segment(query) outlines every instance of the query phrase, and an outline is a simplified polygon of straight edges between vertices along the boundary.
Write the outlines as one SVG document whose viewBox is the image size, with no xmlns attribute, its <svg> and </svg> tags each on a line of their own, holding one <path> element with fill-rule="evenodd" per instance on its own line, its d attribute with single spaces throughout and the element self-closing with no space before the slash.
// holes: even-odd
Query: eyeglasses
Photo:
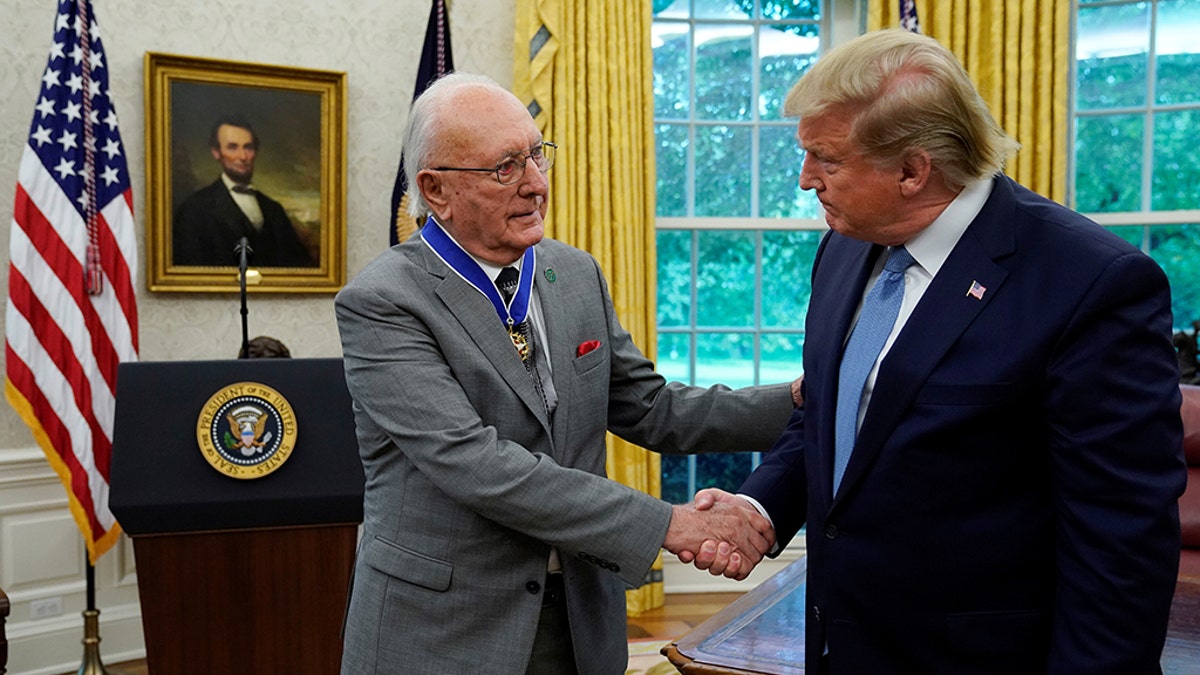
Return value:
<svg viewBox="0 0 1200 675">
<path fill-rule="evenodd" d="M 533 160 L 539 171 L 546 173 L 553 165 L 557 144 L 550 142 L 543 142 L 528 150 L 511 155 L 492 168 L 442 167 L 430 167 L 435 171 L 461 171 L 494 173 L 497 180 L 501 185 L 509 185 L 517 183 L 523 176 L 529 159 Z"/>
</svg>

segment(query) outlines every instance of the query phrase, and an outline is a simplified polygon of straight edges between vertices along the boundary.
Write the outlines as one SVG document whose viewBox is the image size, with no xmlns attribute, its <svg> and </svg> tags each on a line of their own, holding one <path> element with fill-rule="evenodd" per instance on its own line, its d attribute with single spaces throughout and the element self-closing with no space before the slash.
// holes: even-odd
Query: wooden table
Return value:
<svg viewBox="0 0 1200 675">
<path fill-rule="evenodd" d="M 683 675 L 799 675 L 804 673 L 805 559 L 801 558 L 725 608 L 681 638 L 663 648 L 662 652 Z M 1200 675 L 1200 578 L 1181 578 L 1177 586 L 1162 662 L 1164 675 Z"/>
</svg>

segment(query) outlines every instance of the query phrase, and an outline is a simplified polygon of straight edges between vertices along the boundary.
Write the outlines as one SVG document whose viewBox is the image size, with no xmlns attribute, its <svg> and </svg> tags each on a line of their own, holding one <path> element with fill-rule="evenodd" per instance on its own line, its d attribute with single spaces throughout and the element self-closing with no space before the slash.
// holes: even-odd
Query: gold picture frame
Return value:
<svg viewBox="0 0 1200 675">
<path fill-rule="evenodd" d="M 146 52 L 144 59 L 147 175 L 147 284 L 150 291 L 193 292 L 240 292 L 240 234 L 254 238 L 248 254 L 248 293 L 334 293 L 345 284 L 346 73 Z"/>
</svg>

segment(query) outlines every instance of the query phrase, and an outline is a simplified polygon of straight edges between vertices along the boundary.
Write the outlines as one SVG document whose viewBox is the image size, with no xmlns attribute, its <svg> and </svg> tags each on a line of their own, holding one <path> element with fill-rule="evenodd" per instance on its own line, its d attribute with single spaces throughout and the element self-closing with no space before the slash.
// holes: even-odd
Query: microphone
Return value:
<svg viewBox="0 0 1200 675">
<path fill-rule="evenodd" d="M 248 266 L 248 255 L 252 253 L 252 249 L 249 245 L 248 238 L 244 236 L 237 241 L 234 251 L 238 256 L 239 262 L 239 276 L 244 279 Z"/>
<path fill-rule="evenodd" d="M 247 282 L 248 256 L 252 253 L 252 249 L 249 245 L 247 237 L 243 236 L 238 241 L 235 247 L 235 252 L 238 256 L 239 262 L 239 276 L 241 308 L 242 346 L 238 358 L 249 358 L 248 318 L 247 297 Z"/>
</svg>

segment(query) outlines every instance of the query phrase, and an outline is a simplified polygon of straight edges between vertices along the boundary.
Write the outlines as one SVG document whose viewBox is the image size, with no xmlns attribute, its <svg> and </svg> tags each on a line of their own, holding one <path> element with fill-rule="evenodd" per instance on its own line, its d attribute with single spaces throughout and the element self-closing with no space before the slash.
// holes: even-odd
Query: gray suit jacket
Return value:
<svg viewBox="0 0 1200 675">
<path fill-rule="evenodd" d="M 544 313 L 558 403 L 553 426 L 492 305 L 415 238 L 380 255 L 338 294 L 335 303 L 366 481 L 364 528 L 346 622 L 342 673 L 478 672 L 523 674 L 527 665 L 540 612 L 541 590 L 551 546 L 562 554 L 570 621 L 580 673 L 621 674 L 627 665 L 624 588 L 641 585 L 662 544 L 671 516 L 669 504 L 605 478 L 605 430 L 658 452 L 763 450 L 779 435 L 792 409 L 788 385 L 699 389 L 664 382 L 618 322 L 599 266 L 590 255 L 550 239 L 537 245 L 536 287 Z M 578 345 L 593 339 L 601 346 L 577 358 Z"/>
</svg>

